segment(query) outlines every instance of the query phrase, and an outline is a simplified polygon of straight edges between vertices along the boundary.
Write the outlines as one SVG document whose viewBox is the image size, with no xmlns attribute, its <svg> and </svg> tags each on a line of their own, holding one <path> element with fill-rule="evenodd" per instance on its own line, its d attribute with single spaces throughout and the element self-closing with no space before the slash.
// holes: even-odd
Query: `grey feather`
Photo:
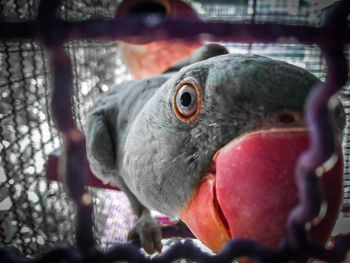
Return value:
<svg viewBox="0 0 350 263">
<path fill-rule="evenodd" d="M 123 182 L 122 189 L 126 188 L 147 208 L 157 210 L 170 216 L 177 216 L 177 211 L 185 206 L 193 193 L 202 173 L 217 150 L 237 136 L 252 129 L 260 120 L 274 114 L 277 110 L 290 109 L 302 112 L 307 95 L 312 87 L 319 82 L 316 77 L 304 70 L 286 63 L 254 55 L 238 55 L 228 54 L 202 61 L 183 68 L 179 72 L 165 74 L 142 80 L 135 80 L 114 87 L 97 101 L 92 111 L 88 132 L 88 154 L 91 166 L 98 177 L 117 185 Z M 187 77 L 194 78 L 199 84 L 202 94 L 202 107 L 198 120 L 191 123 L 184 123 L 177 118 L 173 108 L 175 92 L 178 84 Z M 115 159 L 114 166 L 110 159 Z M 99 144 L 100 149 L 94 151 Z M 109 131 L 110 138 L 106 135 Z"/>
</svg>

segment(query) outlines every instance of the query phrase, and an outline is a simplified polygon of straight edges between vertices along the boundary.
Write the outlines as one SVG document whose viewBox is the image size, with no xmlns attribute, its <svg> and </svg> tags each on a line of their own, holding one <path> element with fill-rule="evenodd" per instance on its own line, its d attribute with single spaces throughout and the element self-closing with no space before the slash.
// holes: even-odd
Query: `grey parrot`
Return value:
<svg viewBox="0 0 350 263">
<path fill-rule="evenodd" d="M 295 154 L 288 163 L 293 163 L 300 151 L 305 149 L 307 132 L 303 118 L 304 104 L 311 89 L 320 82 L 315 76 L 303 69 L 283 62 L 252 54 L 242 55 L 230 54 L 223 48 L 217 45 L 210 45 L 201 48 L 192 55 L 163 74 L 143 79 L 135 79 L 115 86 L 98 98 L 90 113 L 86 131 L 88 160 L 93 173 L 104 182 L 118 186 L 127 196 L 138 219 L 136 226 L 129 232 L 129 239 L 140 238 L 142 247 L 149 253 L 161 250 L 161 229 L 159 223 L 150 215 L 150 210 L 156 210 L 170 217 L 182 219 L 198 238 L 214 251 L 220 251 L 226 241 L 233 237 L 246 237 L 253 238 L 258 229 L 253 230 L 249 223 L 256 224 L 251 214 L 261 206 L 257 199 L 266 204 L 278 202 L 266 199 L 263 189 L 270 193 L 281 184 L 287 196 L 289 183 L 282 180 L 273 185 L 274 180 L 266 178 L 253 191 L 246 185 L 260 182 L 255 173 L 247 171 L 256 164 L 257 157 L 243 168 L 233 167 L 234 172 L 225 171 L 232 165 L 223 163 L 241 163 L 237 158 L 246 154 L 241 148 L 249 149 L 254 140 L 259 140 L 258 146 L 267 143 L 262 154 L 255 147 L 253 153 L 260 156 L 284 157 L 296 147 Z M 282 200 L 275 208 L 268 208 L 266 220 L 273 225 L 281 224 L 280 228 L 284 228 L 286 216 L 278 217 L 273 224 L 278 210 L 287 215 L 289 210 L 284 212 L 284 207 L 292 207 L 297 201 L 297 190 L 292 187 L 290 197 L 287 201 L 279 197 L 273 199 Z M 259 221 L 262 228 L 262 242 L 275 247 L 285 231 L 275 227 L 269 232 L 263 221 Z M 328 236 L 336 216 L 334 211 L 323 232 Z M 260 194 L 262 198 L 251 197 L 249 192 Z M 337 194 L 334 206 L 339 206 L 340 198 Z M 332 191 L 341 190 L 341 185 L 335 185 Z M 255 205 L 244 211 L 246 203 Z M 242 175 L 237 174 L 239 169 L 243 170 Z M 267 148 L 272 148 L 270 156 Z M 262 163 L 270 162 L 263 159 Z M 246 202 L 240 195 L 247 198 Z M 269 169 L 275 165 L 269 164 Z M 239 154 L 232 153 L 239 150 Z"/>
</svg>

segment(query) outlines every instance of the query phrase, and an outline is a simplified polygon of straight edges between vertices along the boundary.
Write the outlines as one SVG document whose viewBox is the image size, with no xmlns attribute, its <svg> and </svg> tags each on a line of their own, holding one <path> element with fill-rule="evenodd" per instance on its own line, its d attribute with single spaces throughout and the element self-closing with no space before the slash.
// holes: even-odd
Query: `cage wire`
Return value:
<svg viewBox="0 0 350 263">
<path fill-rule="evenodd" d="M 45 165 L 49 155 L 61 148 L 62 142 L 61 136 L 54 127 L 49 107 L 52 89 L 52 69 L 45 49 L 35 40 L 8 41 L 0 40 L 0 85 L 1 91 L 0 112 L 0 246 L 11 246 L 27 257 L 33 257 L 53 246 L 62 243 L 74 244 L 75 210 L 73 203 L 67 196 L 61 183 L 55 182 L 47 184 L 45 174 Z M 97 40 L 72 40 L 64 43 L 64 49 L 69 56 L 73 71 L 74 94 L 73 99 L 73 112 L 75 121 L 79 129 L 83 130 L 89 108 L 100 94 L 116 84 L 132 78 L 123 64 L 118 46 L 113 41 Z M 324 23 L 324 19 L 332 8 L 332 4 L 326 5 L 321 1 L 313 1 L 261 0 L 257 1 L 247 0 L 223 1 L 196 0 L 188 2 L 203 20 L 264 23 L 268 22 L 303 25 L 320 26 Z M 253 53 L 288 62 L 304 68 L 324 80 L 326 71 L 324 59 L 317 45 L 288 44 L 285 40 L 283 43 L 265 44 L 222 43 L 232 53 Z M 126 229 L 113 232 L 113 235 L 107 235 L 105 229 L 116 224 L 118 213 L 111 214 L 111 196 L 121 194 L 101 189 L 90 189 L 94 203 L 94 231 L 99 246 L 103 249 L 118 241 L 118 235 L 124 237 L 132 224 L 120 223 Z M 109 19 L 114 17 L 118 2 L 114 0 L 80 0 L 74 1 L 64 0 L 59 9 L 59 17 L 68 21 L 81 20 L 97 17 Z M 7 0 L 0 2 L 0 19 L 21 19 L 34 20 L 37 16 L 39 0 Z M 350 94 L 350 88 L 348 84 L 340 95 L 346 114 L 346 127 L 344 133 L 344 203 L 350 204 L 350 102 L 348 98 Z M 350 65 L 350 49 L 348 45 L 345 54 Z M 129 222 L 134 220 L 130 214 Z"/>
</svg>

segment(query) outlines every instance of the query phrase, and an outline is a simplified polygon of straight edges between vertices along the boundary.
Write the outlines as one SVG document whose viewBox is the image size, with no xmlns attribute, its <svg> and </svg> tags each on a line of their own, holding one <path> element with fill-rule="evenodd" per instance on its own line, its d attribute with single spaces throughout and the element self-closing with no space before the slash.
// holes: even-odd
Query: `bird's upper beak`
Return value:
<svg viewBox="0 0 350 263">
<path fill-rule="evenodd" d="M 268 247 L 276 247 L 281 240 L 287 233 L 287 218 L 289 213 L 299 201 L 298 190 L 296 184 L 295 170 L 299 155 L 309 147 L 309 131 L 305 128 L 281 128 L 256 131 L 241 135 L 222 148 L 218 150 L 204 174 L 195 192 L 185 208 L 179 211 L 180 218 L 184 221 L 198 239 L 215 252 L 220 251 L 228 240 L 236 237 L 253 239 Z M 343 165 L 341 153 L 339 154 L 336 162 L 329 170 L 324 168 L 322 181 L 324 186 L 325 198 L 328 204 L 328 208 L 323 218 L 312 225 L 313 236 L 321 242 L 326 241 L 334 225 L 341 201 Z"/>
</svg>

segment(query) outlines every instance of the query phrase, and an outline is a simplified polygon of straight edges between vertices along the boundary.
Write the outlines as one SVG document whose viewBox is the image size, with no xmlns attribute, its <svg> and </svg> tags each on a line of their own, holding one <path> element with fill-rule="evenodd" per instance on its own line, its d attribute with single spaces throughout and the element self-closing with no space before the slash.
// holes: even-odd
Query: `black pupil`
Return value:
<svg viewBox="0 0 350 263">
<path fill-rule="evenodd" d="M 192 98 L 191 97 L 190 93 L 186 92 L 184 92 L 181 96 L 180 100 L 182 105 L 186 107 L 188 107 L 191 103 Z"/>
</svg>

